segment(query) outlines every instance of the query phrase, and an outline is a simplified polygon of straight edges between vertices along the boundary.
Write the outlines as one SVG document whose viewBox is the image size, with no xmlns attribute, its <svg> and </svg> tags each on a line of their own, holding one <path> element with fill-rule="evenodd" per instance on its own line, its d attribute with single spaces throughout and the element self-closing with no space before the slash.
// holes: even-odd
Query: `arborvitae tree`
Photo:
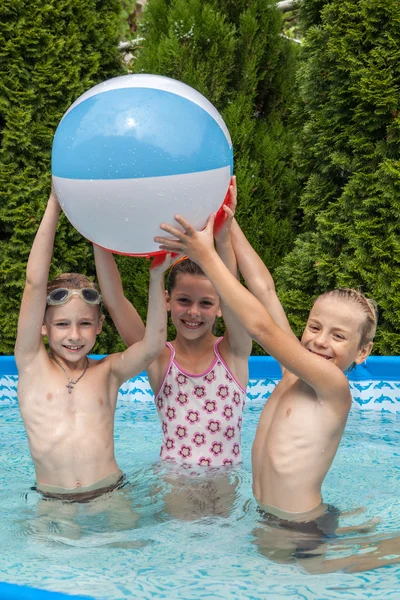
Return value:
<svg viewBox="0 0 400 600">
<path fill-rule="evenodd" d="M 0 7 L 0 353 L 13 353 L 19 305 L 24 284 L 27 258 L 50 191 L 51 182 L 50 163 L 52 140 L 56 127 L 67 108 L 78 96 L 97 83 L 123 72 L 118 51 L 121 6 L 118 0 L 2 0 Z M 94 275 L 94 262 L 90 245 L 62 218 L 57 234 L 52 272 L 73 271 Z"/>
<path fill-rule="evenodd" d="M 282 257 L 292 245 L 295 232 L 296 183 L 292 163 L 293 130 L 287 127 L 288 114 L 293 92 L 296 44 L 281 37 L 282 16 L 272 0 L 148 0 L 137 34 L 142 41 L 135 55 L 134 71 L 164 75 L 183 81 L 205 95 L 221 113 L 230 131 L 234 148 L 234 169 L 238 182 L 238 220 L 258 253 L 272 269 L 278 265 Z M 144 317 L 146 304 L 148 264 L 141 259 L 118 257 L 126 293 Z"/>
<path fill-rule="evenodd" d="M 313 296 L 337 286 L 359 287 L 379 303 L 380 315 L 375 352 L 397 355 L 400 351 L 400 114 L 400 8 L 398 0 L 304 0 L 303 7 L 307 28 L 298 78 L 302 107 L 303 127 L 296 150 L 297 162 L 303 182 L 301 205 L 304 212 L 303 234 L 297 239 L 294 250 L 286 257 L 278 272 L 278 287 L 291 319 L 300 332 Z"/>
</svg>

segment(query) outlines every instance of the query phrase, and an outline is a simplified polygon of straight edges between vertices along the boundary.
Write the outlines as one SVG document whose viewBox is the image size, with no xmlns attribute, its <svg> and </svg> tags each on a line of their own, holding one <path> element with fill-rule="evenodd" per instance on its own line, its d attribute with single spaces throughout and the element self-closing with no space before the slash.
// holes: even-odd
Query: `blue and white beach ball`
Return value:
<svg viewBox="0 0 400 600">
<path fill-rule="evenodd" d="M 198 229 L 203 229 L 210 213 L 218 210 L 225 198 L 233 170 L 233 151 L 230 136 L 224 121 L 213 105 L 197 91 L 183 83 L 162 76 L 138 74 L 118 77 L 95 86 L 77 99 L 62 118 L 54 137 L 52 156 L 53 181 L 61 206 L 74 227 L 89 240 L 105 248 L 119 253 L 133 255 L 149 255 L 158 253 L 158 246 L 152 239 L 161 233 L 159 227 L 161 222 L 175 224 L 174 215 L 179 213 Z"/>
</svg>

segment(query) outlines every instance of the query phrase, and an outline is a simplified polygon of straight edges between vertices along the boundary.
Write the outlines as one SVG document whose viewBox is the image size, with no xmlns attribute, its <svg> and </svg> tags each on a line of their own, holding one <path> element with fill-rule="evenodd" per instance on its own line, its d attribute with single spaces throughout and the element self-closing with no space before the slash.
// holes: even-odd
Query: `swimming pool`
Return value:
<svg viewBox="0 0 400 600">
<path fill-rule="evenodd" d="M 263 540 L 259 533 L 262 523 L 251 493 L 250 449 L 261 408 L 279 377 L 279 369 L 273 360 L 252 358 L 248 401 L 245 409 L 243 435 L 243 468 L 230 470 L 226 481 L 218 482 L 217 500 L 207 505 L 195 495 L 201 496 L 201 483 L 192 483 L 189 509 L 183 501 L 186 491 L 180 484 L 176 487 L 173 473 L 157 465 L 160 436 L 158 420 L 149 392 L 147 378 L 141 376 L 123 386 L 117 407 L 115 432 L 117 461 L 128 477 L 129 485 L 118 500 L 118 506 L 92 503 L 78 507 L 77 512 L 54 510 L 29 488 L 34 484 L 34 472 L 23 427 L 16 402 L 16 376 L 12 374 L 13 360 L 2 370 L 10 374 L 0 379 L 0 461 L 0 539 L 3 550 L 0 556 L 0 578 L 9 583 L 102 599 L 151 598 L 246 598 L 279 600 L 286 597 L 310 600 L 337 598 L 400 598 L 400 566 L 393 566 L 357 574 L 338 572 L 313 576 L 301 565 L 280 563 L 264 556 Z M 379 515 L 382 520 L 373 534 L 343 536 L 327 547 L 327 557 L 331 559 L 365 551 L 360 541 L 393 535 L 400 529 L 400 463 L 398 445 L 400 414 L 400 359 L 372 359 L 351 375 L 354 403 L 343 440 L 323 488 L 325 499 L 343 510 L 366 506 L 366 513 L 344 519 L 343 524 L 357 524 Z M 24 598 L 25 588 L 5 588 L 0 587 L 0 598 Z M 32 598 L 54 600 L 58 597 L 38 591 Z M 212 499 L 215 489 L 208 483 L 207 494 Z M 177 497 L 182 509 L 178 515 L 174 511 Z"/>
</svg>

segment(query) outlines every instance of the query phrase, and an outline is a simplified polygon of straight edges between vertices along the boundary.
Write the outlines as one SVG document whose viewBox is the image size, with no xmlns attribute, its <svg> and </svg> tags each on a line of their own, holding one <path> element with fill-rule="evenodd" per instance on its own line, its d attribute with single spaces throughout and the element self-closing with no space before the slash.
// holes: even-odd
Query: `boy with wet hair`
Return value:
<svg viewBox="0 0 400 600">
<path fill-rule="evenodd" d="M 47 282 L 60 206 L 53 190 L 32 247 L 27 266 L 25 287 L 21 305 L 15 349 L 15 357 L 18 369 L 18 400 L 36 473 L 37 490 L 47 497 L 70 501 L 87 501 L 117 487 L 123 477 L 114 457 L 114 419 L 118 390 L 122 383 L 144 370 L 164 348 L 166 341 L 166 308 L 163 283 L 165 270 L 170 266 L 170 256 L 161 264 L 153 263 L 150 274 L 149 302 L 147 324 L 143 339 L 123 352 L 110 355 L 100 360 L 89 359 L 87 355 L 91 351 L 102 328 L 101 297 L 94 284 L 83 275 L 64 273 L 51 282 Z M 42 336 L 47 336 L 50 351 L 46 350 Z"/>
</svg>

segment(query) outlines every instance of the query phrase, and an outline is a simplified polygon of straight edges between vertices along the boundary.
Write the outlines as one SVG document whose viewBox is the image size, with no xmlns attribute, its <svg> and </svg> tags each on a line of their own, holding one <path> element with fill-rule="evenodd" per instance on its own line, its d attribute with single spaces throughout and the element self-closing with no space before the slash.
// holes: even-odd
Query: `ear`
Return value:
<svg viewBox="0 0 400 600">
<path fill-rule="evenodd" d="M 221 307 L 219 307 L 217 313 L 217 317 L 222 317 L 222 312 Z"/>
<path fill-rule="evenodd" d="M 104 315 L 101 315 L 98 321 L 96 332 L 96 336 L 97 335 L 101 333 L 103 324 L 105 317 Z"/>
<path fill-rule="evenodd" d="M 167 290 L 164 291 L 166 303 L 167 309 L 167 311 L 170 311 L 170 298 L 169 294 Z"/>
<path fill-rule="evenodd" d="M 366 343 L 359 351 L 358 357 L 353 361 L 357 364 L 360 364 L 366 360 L 366 359 L 370 354 L 372 350 L 373 344 L 372 340 L 371 342 Z"/>
<path fill-rule="evenodd" d="M 46 336 L 48 335 L 47 331 L 47 327 L 43 321 L 43 323 L 41 327 L 41 334 L 42 336 Z"/>
</svg>

